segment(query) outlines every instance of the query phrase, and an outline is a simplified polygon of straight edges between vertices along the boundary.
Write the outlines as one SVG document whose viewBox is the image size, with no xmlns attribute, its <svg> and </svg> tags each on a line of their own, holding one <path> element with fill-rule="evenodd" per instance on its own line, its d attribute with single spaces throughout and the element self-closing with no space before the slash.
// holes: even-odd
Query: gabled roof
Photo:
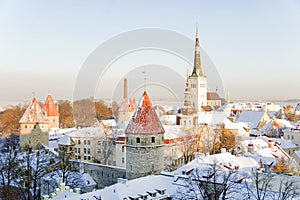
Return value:
<svg viewBox="0 0 300 200">
<path fill-rule="evenodd" d="M 65 135 L 59 139 L 58 144 L 61 145 L 67 146 L 71 146 L 76 144 L 70 135 Z"/>
<path fill-rule="evenodd" d="M 37 124 L 35 123 L 45 124 L 47 123 L 43 115 L 41 107 L 37 101 L 36 98 L 33 98 L 30 105 L 27 108 L 25 112 L 19 122 L 19 123 L 24 124 Z"/>
<path fill-rule="evenodd" d="M 219 100 L 221 101 L 221 104 L 225 104 L 226 102 L 227 101 L 223 98 L 221 98 L 217 92 L 207 92 L 207 100 L 216 100 L 214 101 Z"/>
<path fill-rule="evenodd" d="M 152 103 L 147 93 L 145 91 L 136 109 L 134 114 L 125 131 L 125 133 L 138 134 L 156 134 L 163 133 L 165 132 L 161 123 L 152 105 Z"/>
<path fill-rule="evenodd" d="M 46 116 L 58 116 L 60 115 L 55 104 L 53 99 L 51 95 L 48 95 L 45 102 L 43 109 L 43 113 L 44 112 Z"/>
<path fill-rule="evenodd" d="M 262 111 L 252 111 L 244 110 L 240 115 L 238 119 L 237 118 L 237 122 L 244 122 L 248 123 L 249 128 L 253 129 L 258 127 L 262 119 L 266 113 Z M 267 122 L 271 121 L 268 118 Z"/>
</svg>

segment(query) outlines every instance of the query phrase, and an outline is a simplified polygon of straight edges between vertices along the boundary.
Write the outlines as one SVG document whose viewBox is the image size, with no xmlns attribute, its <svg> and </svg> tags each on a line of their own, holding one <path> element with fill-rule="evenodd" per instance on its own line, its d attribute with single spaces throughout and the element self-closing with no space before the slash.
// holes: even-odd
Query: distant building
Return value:
<svg viewBox="0 0 300 200">
<path fill-rule="evenodd" d="M 125 77 L 124 82 L 124 98 L 122 103 L 119 109 L 118 116 L 118 120 L 120 125 L 121 123 L 124 128 L 125 128 L 130 120 L 134 112 L 136 105 L 136 100 L 134 99 L 129 100 L 128 97 L 128 89 L 127 80 Z"/>
<path fill-rule="evenodd" d="M 226 100 L 223 98 L 221 98 L 217 92 L 207 92 L 207 105 L 214 106 L 212 107 L 218 108 L 225 104 L 226 104 Z"/>
</svg>

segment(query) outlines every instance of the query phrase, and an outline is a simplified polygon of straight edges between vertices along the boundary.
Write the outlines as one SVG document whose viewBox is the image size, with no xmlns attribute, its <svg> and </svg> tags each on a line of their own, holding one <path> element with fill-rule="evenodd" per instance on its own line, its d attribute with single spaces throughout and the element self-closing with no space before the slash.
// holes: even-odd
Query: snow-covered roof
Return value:
<svg viewBox="0 0 300 200">
<path fill-rule="evenodd" d="M 161 117 L 160 115 L 160 120 L 163 124 L 170 125 L 175 125 L 176 123 L 176 115 L 162 115 Z"/>
<path fill-rule="evenodd" d="M 198 112 L 198 123 L 205 123 L 213 125 L 222 124 L 223 124 L 226 117 L 224 112 L 214 111 L 210 112 Z"/>
<path fill-rule="evenodd" d="M 273 148 L 269 148 L 268 145 L 268 140 L 270 140 L 270 138 L 266 137 L 261 137 L 257 138 L 251 138 L 245 139 L 241 142 L 242 146 L 247 147 L 251 141 L 254 147 L 254 154 L 249 153 L 245 153 L 245 156 L 250 157 L 254 159 L 259 162 L 261 159 L 263 163 L 269 164 L 273 162 L 273 163 L 277 162 L 281 157 L 288 159 L 291 157 L 285 152 L 284 153 L 283 147 L 289 147 L 286 143 L 287 146 L 276 145 L 275 144 Z M 282 141 L 284 144 L 283 140 L 281 140 L 277 138 L 272 138 L 274 142 L 278 141 L 278 142 Z M 289 145 L 294 146 L 293 144 L 289 144 Z"/>
<path fill-rule="evenodd" d="M 295 108 L 295 111 L 300 111 L 300 104 L 299 102 Z"/>
<path fill-rule="evenodd" d="M 97 190 L 93 192 L 83 194 L 77 197 L 67 198 L 68 200 L 92 199 L 95 197 L 101 197 L 102 200 L 112 200 L 110 199 L 118 200 L 122 200 L 125 198 L 129 199 L 129 197 L 140 197 L 140 195 L 150 195 L 146 192 L 156 192 L 156 198 L 165 196 L 166 198 L 170 194 L 174 194 L 179 186 L 173 183 L 174 178 L 172 176 L 158 175 L 151 175 L 133 180 L 123 180 L 113 185 L 100 190 Z M 165 195 L 159 194 L 157 190 L 165 190 Z"/>
<path fill-rule="evenodd" d="M 262 119 L 265 114 L 265 112 L 261 111 L 257 111 L 245 110 L 239 115 L 239 119 L 238 117 L 237 122 L 244 122 L 248 123 L 249 128 L 253 129 L 258 127 Z"/>
<path fill-rule="evenodd" d="M 152 105 L 152 103 L 147 93 L 145 91 L 136 109 L 134 114 L 127 127 L 125 131 L 126 133 L 137 134 L 153 134 L 164 133 L 164 130 L 160 121 L 159 120 L 157 115 Z"/>
<path fill-rule="evenodd" d="M 68 146 L 75 145 L 75 143 L 71 136 L 69 135 L 65 135 L 58 140 L 58 144 L 61 145 Z"/>
<path fill-rule="evenodd" d="M 58 116 L 60 115 L 55 104 L 53 99 L 51 95 L 49 94 L 46 99 L 43 109 L 43 112 L 48 116 Z"/>
<path fill-rule="evenodd" d="M 36 98 L 33 98 L 30 105 L 27 108 L 25 112 L 19 122 L 19 123 L 24 124 L 34 124 L 38 123 L 41 124 L 45 124 L 47 123 L 43 115 L 42 109 L 38 102 L 37 102 Z"/>
<path fill-rule="evenodd" d="M 271 138 L 275 141 L 273 142 L 278 142 L 280 144 L 281 148 L 286 149 L 293 149 L 297 148 L 297 144 L 296 146 L 295 144 L 284 139 L 278 138 Z M 267 142 L 269 138 L 265 137 L 263 137 L 261 138 Z"/>
<path fill-rule="evenodd" d="M 50 199 L 53 200 L 58 200 L 70 198 L 72 199 L 77 197 L 77 198 L 81 195 L 79 194 L 65 190 L 60 192 L 59 191 L 58 195 L 57 195 L 53 198 Z"/>
<path fill-rule="evenodd" d="M 79 129 L 75 132 L 70 133 L 70 136 L 73 137 L 77 137 L 88 138 L 105 137 L 105 135 L 103 129 L 104 128 L 98 127 L 85 127 L 87 128 L 83 128 Z"/>
<path fill-rule="evenodd" d="M 164 125 L 163 127 L 165 131 L 164 135 L 164 139 L 173 139 L 183 137 L 188 135 L 188 132 L 182 129 L 180 125 Z"/>
<path fill-rule="evenodd" d="M 211 165 L 216 164 L 220 166 L 225 166 L 234 168 L 235 167 L 236 167 L 241 170 L 252 170 L 250 169 L 255 168 L 258 166 L 258 162 L 252 158 L 241 156 L 236 156 L 226 152 L 227 153 L 213 154 L 215 155 L 200 156 L 182 167 L 173 172 L 175 173 L 173 174 L 181 174 L 183 170 L 184 171 L 188 171 L 188 170 L 197 168 L 198 169 L 204 169 L 208 167 L 208 165 Z"/>
<path fill-rule="evenodd" d="M 272 130 L 277 128 L 278 130 L 278 128 L 282 129 L 289 128 L 289 129 L 291 128 L 295 128 L 295 126 L 288 121 L 284 119 L 273 119 L 270 121 L 261 128 L 261 131 L 264 133 L 266 133 Z"/>
</svg>

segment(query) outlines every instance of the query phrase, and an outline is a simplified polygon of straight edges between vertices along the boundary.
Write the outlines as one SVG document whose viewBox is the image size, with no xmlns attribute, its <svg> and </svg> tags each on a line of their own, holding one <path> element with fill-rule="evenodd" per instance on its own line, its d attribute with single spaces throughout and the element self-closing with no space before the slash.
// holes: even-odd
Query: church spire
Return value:
<svg viewBox="0 0 300 200">
<path fill-rule="evenodd" d="M 192 71 L 192 76 L 198 76 L 203 77 L 204 75 L 201 68 L 200 50 L 200 45 L 198 33 L 198 24 L 196 24 L 196 31 L 195 48 L 194 64 L 193 73 Z"/>
</svg>

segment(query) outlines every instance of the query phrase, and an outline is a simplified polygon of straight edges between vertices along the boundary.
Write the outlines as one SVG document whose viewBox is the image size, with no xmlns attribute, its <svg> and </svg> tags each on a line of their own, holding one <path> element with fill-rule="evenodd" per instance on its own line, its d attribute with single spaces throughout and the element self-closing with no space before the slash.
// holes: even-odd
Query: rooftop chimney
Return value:
<svg viewBox="0 0 300 200">
<path fill-rule="evenodd" d="M 270 148 L 274 148 L 274 144 L 275 144 L 273 139 L 271 138 L 269 138 L 268 143 L 268 147 Z"/>
</svg>

